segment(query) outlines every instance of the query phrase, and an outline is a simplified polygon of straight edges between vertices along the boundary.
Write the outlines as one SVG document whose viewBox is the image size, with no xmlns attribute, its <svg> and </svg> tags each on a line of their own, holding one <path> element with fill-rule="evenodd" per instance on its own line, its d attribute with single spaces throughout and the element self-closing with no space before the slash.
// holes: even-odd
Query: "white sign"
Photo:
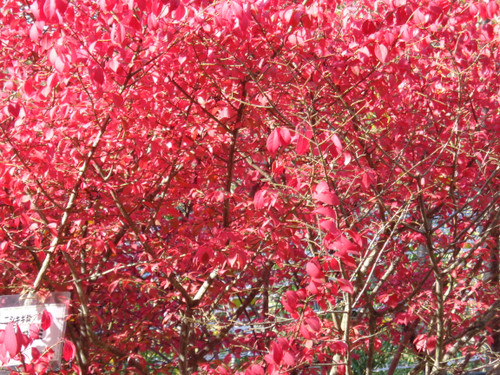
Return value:
<svg viewBox="0 0 500 375">
<path fill-rule="evenodd" d="M 53 350 L 53 356 L 51 361 L 51 365 L 54 369 L 60 365 L 63 347 L 69 297 L 69 293 L 60 293 L 56 296 L 55 294 L 43 304 L 36 300 L 23 300 L 21 296 L 0 296 L 0 330 L 5 330 L 8 324 L 13 322 L 18 325 L 21 332 L 29 336 L 29 332 L 31 324 L 41 325 L 42 313 L 47 310 L 52 316 L 52 322 L 49 328 L 44 331 L 40 330 L 40 338 L 33 340 L 31 344 L 27 347 L 22 346 L 21 353 L 25 364 L 29 364 L 33 360 L 32 355 L 32 348 L 36 348 L 41 355 L 50 350 Z M 7 363 L 0 364 L 0 368 L 21 366 L 22 362 L 17 358 L 10 358 L 9 354 L 7 353 L 9 359 Z M 3 373 L 0 369 L 0 374 Z"/>
</svg>

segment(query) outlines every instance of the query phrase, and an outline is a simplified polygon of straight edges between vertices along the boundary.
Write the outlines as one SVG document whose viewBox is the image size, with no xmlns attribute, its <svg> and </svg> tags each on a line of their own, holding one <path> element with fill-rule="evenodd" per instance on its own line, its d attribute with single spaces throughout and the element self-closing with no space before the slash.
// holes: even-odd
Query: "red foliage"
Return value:
<svg viewBox="0 0 500 375">
<path fill-rule="evenodd" d="M 0 87 L 0 253 L 3 294 L 32 290 L 71 290 L 73 304 L 68 326 L 73 344 L 65 345 L 64 362 L 61 372 L 102 373 L 223 373 L 254 374 L 305 373 L 351 374 L 358 351 L 368 352 L 367 367 L 373 367 L 374 354 L 385 343 L 413 353 L 423 366 L 428 363 L 436 371 L 461 351 L 485 353 L 487 340 L 499 349 L 495 311 L 498 307 L 499 176 L 499 7 L 495 1 L 281 1 L 132 0 L 128 1 L 4 0 L 0 6 Z M 22 339 L 10 324 L 4 330 L 0 358 L 19 354 Z M 47 358 L 26 366 L 25 372 L 45 371 Z"/>
</svg>

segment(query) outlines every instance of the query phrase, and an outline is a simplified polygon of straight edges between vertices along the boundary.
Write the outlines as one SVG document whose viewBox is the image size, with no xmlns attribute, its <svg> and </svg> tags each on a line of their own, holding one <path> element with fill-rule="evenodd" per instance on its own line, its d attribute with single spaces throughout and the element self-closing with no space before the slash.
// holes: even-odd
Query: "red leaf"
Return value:
<svg viewBox="0 0 500 375">
<path fill-rule="evenodd" d="M 285 307 L 283 308 L 293 316 L 298 316 L 298 314 L 296 312 L 296 308 L 292 308 L 284 296 L 282 296 L 281 299 L 282 306 Z"/>
<path fill-rule="evenodd" d="M 57 72 L 59 73 L 63 73 L 65 69 L 66 66 L 63 59 L 62 58 L 58 56 L 55 61 L 54 66 Z"/>
<path fill-rule="evenodd" d="M 23 333 L 19 327 L 18 328 L 16 332 L 17 339 L 17 343 L 18 341 L 20 347 L 23 346 L 28 346 L 31 340 L 30 339 L 27 335 Z"/>
<path fill-rule="evenodd" d="M 420 334 L 414 339 L 413 343 L 414 343 L 417 350 L 420 351 L 425 350 L 426 346 L 425 344 L 426 340 L 426 335 L 424 334 Z"/>
<path fill-rule="evenodd" d="M 117 279 L 108 284 L 108 291 L 110 294 L 113 293 L 116 288 L 120 282 L 122 280 L 118 279 Z"/>
<path fill-rule="evenodd" d="M 325 181 L 321 181 L 316 187 L 315 192 L 313 195 L 313 199 L 320 202 L 331 205 L 335 205 L 339 204 L 339 201 L 335 194 L 331 193 L 329 189 L 328 185 Z"/>
<path fill-rule="evenodd" d="M 375 31 L 376 33 L 376 25 L 373 21 L 369 20 L 367 20 L 363 22 L 362 27 L 362 31 L 365 35 L 369 35 L 374 33 Z"/>
<path fill-rule="evenodd" d="M 272 345 L 272 349 L 271 351 L 273 359 L 276 364 L 279 364 L 283 358 L 283 352 L 282 348 L 277 342 L 273 342 Z"/>
<path fill-rule="evenodd" d="M 125 36 L 125 30 L 123 25 L 121 24 L 113 23 L 111 30 L 110 37 L 113 42 L 119 45 L 123 43 Z"/>
<path fill-rule="evenodd" d="M 469 9 L 468 7 L 469 12 L 472 16 L 476 16 L 479 12 L 479 6 L 477 4 L 473 3 L 471 5 L 470 3 Z"/>
<path fill-rule="evenodd" d="M 338 235 L 340 233 L 336 225 L 333 220 L 320 220 L 320 227 L 330 233 L 334 235 Z"/>
<path fill-rule="evenodd" d="M 345 152 L 343 153 L 344 161 L 344 165 L 348 165 L 351 161 L 352 157 L 351 159 L 351 154 L 347 152 Z"/>
<path fill-rule="evenodd" d="M 245 375 L 264 375 L 265 373 L 264 368 L 258 365 L 254 364 L 253 364 L 245 371 Z"/>
<path fill-rule="evenodd" d="M 490 18 L 494 18 L 498 11 L 499 7 L 497 3 L 497 1 L 493 0 L 487 4 L 486 10 L 487 8 L 487 13 L 489 17 Z"/>
<path fill-rule="evenodd" d="M 77 375 L 82 375 L 82 371 L 80 367 L 75 363 L 73 363 L 71 367 L 71 368 L 76 374 Z"/>
<path fill-rule="evenodd" d="M 268 150 L 271 154 L 275 154 L 281 144 L 280 136 L 278 130 L 279 129 L 274 129 L 268 137 L 266 145 Z"/>
<path fill-rule="evenodd" d="M 18 331 L 19 330 L 18 326 L 11 322 L 6 325 L 5 332 L 4 345 L 11 358 L 14 358 L 18 354 L 21 349 L 21 342 L 19 342 L 18 337 L 16 333 L 16 327 Z"/>
<path fill-rule="evenodd" d="M 90 71 L 90 75 L 93 81 L 100 85 L 104 84 L 105 78 L 104 73 L 101 67 L 97 66 L 94 66 Z"/>
<path fill-rule="evenodd" d="M 321 323 L 319 319 L 319 318 L 314 316 L 314 317 L 307 318 L 305 321 L 310 326 L 313 331 L 318 332 L 321 328 Z"/>
<path fill-rule="evenodd" d="M 10 103 L 8 106 L 8 111 L 10 115 L 14 117 L 18 117 L 18 116 L 20 112 L 20 107 L 19 103 Z"/>
<path fill-rule="evenodd" d="M 235 110 L 232 107 L 228 106 L 224 106 L 219 112 L 219 118 L 222 119 L 229 119 L 233 117 L 237 114 Z"/>
<path fill-rule="evenodd" d="M 277 128 L 272 131 L 267 140 L 266 144 L 268 151 L 272 154 L 276 153 L 280 146 L 284 146 L 285 147 L 290 144 L 291 140 L 291 136 L 290 131 L 286 128 Z"/>
<path fill-rule="evenodd" d="M 254 194 L 254 207 L 259 210 L 263 208 L 265 205 L 265 197 L 267 190 L 260 190 Z"/>
<path fill-rule="evenodd" d="M 339 137 L 335 134 L 333 134 L 332 139 L 333 142 L 337 151 L 339 154 L 341 153 L 343 149 L 341 141 Z"/>
<path fill-rule="evenodd" d="M 332 345 L 332 350 L 337 353 L 341 354 L 345 354 L 347 352 L 348 348 L 347 344 L 345 342 L 341 341 L 334 341 Z"/>
<path fill-rule="evenodd" d="M 44 310 L 42 314 L 41 321 L 41 327 L 43 330 L 47 330 L 52 324 L 53 320 L 52 315 L 49 311 L 45 310 Z"/>
<path fill-rule="evenodd" d="M 295 130 L 297 142 L 296 151 L 298 155 L 303 155 L 308 153 L 309 151 L 309 140 L 312 136 L 312 132 L 310 128 L 306 126 L 302 125 L 298 125 Z"/>
<path fill-rule="evenodd" d="M 237 1 L 236 0 L 231 2 L 231 8 L 232 12 L 237 18 L 241 18 L 243 15 L 243 8 L 241 4 Z"/>
<path fill-rule="evenodd" d="M 374 51 L 377 58 L 383 63 L 385 63 L 387 57 L 388 51 L 386 46 L 382 44 L 380 44 L 376 46 Z"/>
<path fill-rule="evenodd" d="M 323 215 L 330 218 L 335 219 L 336 217 L 335 211 L 330 207 L 326 206 L 319 206 L 312 212 L 318 214 Z"/>
<path fill-rule="evenodd" d="M 307 328 L 304 324 L 302 324 L 299 330 L 302 336 L 307 339 L 309 340 L 313 338 L 313 336 L 312 334 Z"/>
<path fill-rule="evenodd" d="M 284 17 L 285 21 L 291 25 L 292 27 L 295 26 L 291 21 L 292 21 L 292 17 L 294 13 L 294 9 L 292 7 L 284 12 Z"/>
<path fill-rule="evenodd" d="M 29 337 L 34 340 L 40 338 L 41 329 L 39 325 L 34 323 L 32 323 L 29 328 Z"/>
<path fill-rule="evenodd" d="M 296 311 L 297 307 L 297 299 L 298 297 L 296 292 L 292 291 L 287 291 L 286 293 L 285 291 L 286 302 L 292 311 L 290 312 L 292 312 Z"/>
<path fill-rule="evenodd" d="M 45 0 L 45 2 L 43 6 L 43 11 L 45 15 L 48 19 L 52 19 L 55 15 L 56 9 L 56 1 L 54 0 Z"/>
<path fill-rule="evenodd" d="M 353 287 L 350 281 L 343 279 L 337 279 L 337 281 L 339 284 L 341 289 L 345 292 L 349 294 L 353 294 L 354 292 Z"/>
<path fill-rule="evenodd" d="M 340 266 L 337 260 L 337 259 L 333 258 L 333 257 L 326 261 L 328 265 L 330 270 L 336 271 L 340 271 Z M 334 286 L 333 284 L 332 287 Z M 336 290 L 336 287 L 335 288 Z"/>
<path fill-rule="evenodd" d="M 48 141 L 52 139 L 54 135 L 54 130 L 53 128 L 49 128 L 45 133 L 45 140 Z"/>
<path fill-rule="evenodd" d="M 39 350 L 35 347 L 32 347 L 31 350 L 32 359 L 36 361 L 40 356 L 41 354 Z"/>
<path fill-rule="evenodd" d="M 369 173 L 368 172 L 364 172 L 362 176 L 362 179 L 361 184 L 365 189 L 369 189 L 370 186 L 372 182 L 372 179 Z"/>
<path fill-rule="evenodd" d="M 299 135 L 297 139 L 296 153 L 299 155 L 303 155 L 308 153 L 309 149 L 309 141 L 305 136 L 301 135 Z"/>
<path fill-rule="evenodd" d="M 413 14 L 413 20 L 417 25 L 422 26 L 425 24 L 426 20 L 425 14 L 419 9 L 417 9 Z"/>
<path fill-rule="evenodd" d="M 235 265 L 238 260 L 238 254 L 235 252 L 229 255 L 228 260 L 228 261 L 231 267 L 235 267 Z"/>
<path fill-rule="evenodd" d="M 339 251 L 334 253 L 334 255 L 338 257 L 343 262 L 346 267 L 351 268 L 356 268 L 356 263 L 354 259 L 348 255 L 347 251 Z"/>
<path fill-rule="evenodd" d="M 61 15 L 63 15 L 68 7 L 68 1 L 64 0 L 56 0 L 56 5 L 57 9 Z"/>
<path fill-rule="evenodd" d="M 413 341 L 418 351 L 426 351 L 429 353 L 433 351 L 435 349 L 436 345 L 436 336 L 428 336 L 425 334 L 419 334 Z"/>
<path fill-rule="evenodd" d="M 31 27 L 29 32 L 30 38 L 32 42 L 37 42 L 39 38 L 40 32 L 39 34 L 38 26 L 37 28 L 36 23 L 34 23 Z"/>
<path fill-rule="evenodd" d="M 317 283 L 315 281 L 311 280 L 311 281 L 306 288 L 311 294 L 316 295 L 319 293 L 318 286 L 317 288 Z"/>
<path fill-rule="evenodd" d="M 5 346 L 6 345 L 0 345 L 0 363 L 7 363 L 9 360 Z"/>
<path fill-rule="evenodd" d="M 285 351 L 283 358 L 284 362 L 289 366 L 294 366 L 295 364 L 295 359 L 292 353 L 288 351 Z"/>
<path fill-rule="evenodd" d="M 290 144 L 291 140 L 291 135 L 289 129 L 285 128 L 279 128 L 280 142 L 282 144 L 280 145 L 285 147 Z"/>
<path fill-rule="evenodd" d="M 63 356 L 64 360 L 68 362 L 72 360 L 75 356 L 76 352 L 76 348 L 74 344 L 70 341 L 69 340 L 65 340 L 63 350 Z"/>
<path fill-rule="evenodd" d="M 199 260 L 201 264 L 207 264 L 213 256 L 213 253 L 211 247 L 207 246 L 200 246 L 197 251 L 196 256 Z"/>
<path fill-rule="evenodd" d="M 360 250 L 359 246 L 356 244 L 352 242 L 344 236 L 342 235 L 335 241 L 328 245 L 328 248 L 344 253 L 357 254 L 359 254 Z"/>
<path fill-rule="evenodd" d="M 306 265 L 306 271 L 309 276 L 313 278 L 318 279 L 322 277 L 323 275 L 319 266 L 313 262 L 308 262 Z"/>
<path fill-rule="evenodd" d="M 113 99 L 113 101 L 116 107 L 121 107 L 123 104 L 123 100 L 122 96 L 116 93 L 113 93 L 112 97 Z"/>
</svg>

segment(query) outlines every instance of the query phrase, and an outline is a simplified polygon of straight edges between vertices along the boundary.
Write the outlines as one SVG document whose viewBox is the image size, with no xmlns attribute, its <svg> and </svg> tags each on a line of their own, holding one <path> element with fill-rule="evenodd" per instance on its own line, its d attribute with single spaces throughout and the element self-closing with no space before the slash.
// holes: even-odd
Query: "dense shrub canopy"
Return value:
<svg viewBox="0 0 500 375">
<path fill-rule="evenodd" d="M 500 343 L 498 320 L 499 188 L 499 7 L 495 1 L 307 1 L 100 0 L 62 0 L 4 1 L 1 9 L 0 251 L 1 293 L 72 291 L 72 304 L 67 336 L 76 346 L 76 357 L 60 371 L 90 373 L 132 372 L 186 374 L 370 374 L 378 366 L 389 366 L 388 373 L 410 358 L 416 371 L 438 374 L 453 367 L 459 374 L 474 354 L 495 366 Z"/>
</svg>

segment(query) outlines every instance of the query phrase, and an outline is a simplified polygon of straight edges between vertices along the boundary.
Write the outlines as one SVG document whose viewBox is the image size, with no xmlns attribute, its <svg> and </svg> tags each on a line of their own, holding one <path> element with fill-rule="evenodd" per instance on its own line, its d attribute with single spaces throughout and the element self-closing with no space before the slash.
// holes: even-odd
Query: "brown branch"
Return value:
<svg viewBox="0 0 500 375">
<path fill-rule="evenodd" d="M 57 247 L 60 243 L 63 235 L 69 223 L 69 218 L 79 192 L 80 187 L 84 180 L 84 176 L 95 153 L 102 137 L 107 127 L 111 120 L 111 116 L 108 114 L 104 120 L 102 125 L 87 154 L 85 161 L 79 169 L 78 176 L 67 202 L 60 221 L 57 233 L 53 238 L 46 253 L 46 256 L 36 277 L 32 287 L 33 292 L 39 291 L 43 277 L 47 271 L 55 251 Z"/>
<path fill-rule="evenodd" d="M 110 189 L 110 193 L 112 198 L 120 212 L 122 216 L 125 220 L 127 224 L 133 231 L 137 239 L 141 244 L 148 255 L 154 260 L 157 256 L 146 241 L 143 241 L 140 235 L 141 234 L 139 230 L 127 211 L 124 206 L 117 194 L 113 189 Z M 169 281 L 176 290 L 180 292 L 188 306 L 193 306 L 193 301 L 191 297 L 184 287 L 178 282 L 174 274 L 170 273 L 167 277 Z M 102 168 L 96 163 L 94 163 L 94 167 L 99 175 L 103 178 L 104 174 Z"/>
<path fill-rule="evenodd" d="M 216 345 L 221 342 L 233 327 L 237 320 L 245 310 L 250 304 L 260 291 L 260 287 L 265 283 L 271 270 L 273 264 L 271 262 L 267 262 L 264 268 L 262 277 L 260 279 L 238 308 L 233 314 L 230 320 L 230 323 L 225 326 L 217 337 L 213 337 L 207 345 L 201 350 L 197 353 L 196 358 L 198 359 L 202 358 L 213 350 Z"/>
</svg>

